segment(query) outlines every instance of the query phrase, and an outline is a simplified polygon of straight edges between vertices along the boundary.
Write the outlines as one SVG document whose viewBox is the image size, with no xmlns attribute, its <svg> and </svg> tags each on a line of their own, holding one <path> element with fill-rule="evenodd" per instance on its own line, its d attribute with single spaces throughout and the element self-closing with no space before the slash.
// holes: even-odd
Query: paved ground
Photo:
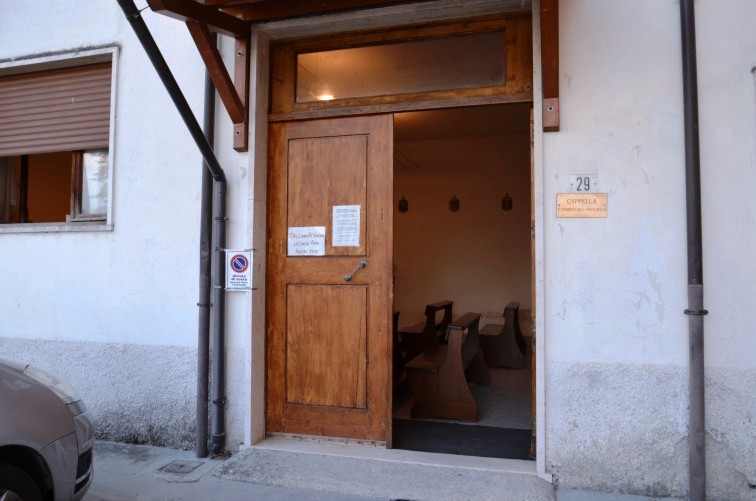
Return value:
<svg viewBox="0 0 756 501">
<path fill-rule="evenodd" d="M 229 459 L 197 459 L 193 452 L 148 446 L 140 446 L 98 441 L 95 447 L 95 479 L 84 501 L 264 500 L 278 501 L 311 500 L 315 501 L 426 500 L 554 500 L 552 486 L 532 483 L 512 466 L 508 467 L 509 473 L 515 475 L 515 481 L 503 470 L 495 470 L 482 458 L 467 458 L 469 464 L 460 470 L 454 463 L 454 457 L 441 456 L 440 464 L 428 464 L 422 455 L 405 451 L 387 451 L 388 455 L 368 463 L 360 447 L 347 458 L 340 451 L 319 445 L 315 454 L 303 445 L 304 452 L 292 453 L 292 445 L 276 445 L 243 451 Z M 556 490 L 556 501 L 663 501 L 652 498 L 614 493 Z M 513 489 L 519 489 L 523 484 L 526 490 L 512 496 Z M 401 461 L 390 460 L 393 454 L 401 454 Z"/>
<path fill-rule="evenodd" d="M 299 501 L 303 500 L 324 501 L 367 501 L 375 498 L 330 493 L 301 489 L 269 486 L 220 478 L 212 473 L 225 463 L 221 460 L 197 459 L 192 451 L 181 451 L 157 447 L 129 445 L 98 441 L 95 447 L 95 478 L 84 501 L 120 501 L 135 500 L 146 501 L 221 500 L 225 501 L 242 500 Z M 188 473 L 173 473 L 161 470 L 170 465 L 186 469 L 197 467 Z"/>
</svg>

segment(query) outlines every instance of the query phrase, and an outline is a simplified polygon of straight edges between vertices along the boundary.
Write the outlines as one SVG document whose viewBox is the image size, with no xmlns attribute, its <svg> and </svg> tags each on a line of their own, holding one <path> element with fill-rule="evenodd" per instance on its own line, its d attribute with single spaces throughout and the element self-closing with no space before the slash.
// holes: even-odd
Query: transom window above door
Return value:
<svg viewBox="0 0 756 501">
<path fill-rule="evenodd" d="M 442 90 L 500 86 L 505 84 L 505 31 L 490 32 L 342 49 L 297 54 L 297 73 L 296 102 L 302 102 L 402 94 Z"/>
<path fill-rule="evenodd" d="M 529 11 L 490 17 L 386 30 L 326 36 L 313 39 L 277 42 L 272 47 L 270 121 L 329 116 L 382 113 L 405 110 L 410 102 L 413 109 L 421 109 L 512 102 L 527 102 L 532 100 L 532 21 Z"/>
</svg>

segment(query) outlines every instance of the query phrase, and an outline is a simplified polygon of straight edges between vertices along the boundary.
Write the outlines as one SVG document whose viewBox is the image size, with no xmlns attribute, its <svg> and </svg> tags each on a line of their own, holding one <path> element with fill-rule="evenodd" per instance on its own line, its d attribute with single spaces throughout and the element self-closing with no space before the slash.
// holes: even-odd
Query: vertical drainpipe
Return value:
<svg viewBox="0 0 756 501">
<path fill-rule="evenodd" d="M 694 501 L 704 501 L 706 492 L 705 431 L 704 316 L 708 313 L 703 306 L 703 277 L 700 164 L 698 102 L 695 27 L 695 16 L 693 0 L 680 0 L 682 50 L 685 150 L 686 182 L 688 283 L 688 309 L 684 310 L 689 319 L 689 433 L 688 437 L 689 453 L 689 500 Z"/>
<path fill-rule="evenodd" d="M 212 176 L 204 161 L 202 167 L 201 196 L 200 237 L 198 324 L 197 408 L 196 417 L 196 436 L 195 453 L 198 458 L 205 458 L 208 453 L 208 408 L 209 358 L 211 295 L 211 278 L 213 183 Z M 215 88 L 208 72 L 206 70 L 204 97 L 204 112 L 203 127 L 206 138 L 211 147 L 214 147 L 215 121 Z M 213 42 L 217 35 L 213 33 Z"/>
<path fill-rule="evenodd" d="M 212 148 L 170 70 L 139 12 L 132 0 L 117 0 L 127 19 L 148 56 L 197 146 L 214 181 L 216 194 L 213 206 L 214 229 L 213 278 L 213 367 L 213 435 L 210 447 L 211 452 L 217 452 L 223 449 L 225 441 L 225 424 L 224 415 L 225 395 L 225 352 L 224 345 L 225 315 L 224 264 L 223 253 L 226 246 L 226 201 L 227 183 L 225 174 Z"/>
<path fill-rule="evenodd" d="M 212 375 L 212 439 L 208 450 L 213 454 L 217 454 L 223 450 L 225 443 L 225 339 L 224 333 L 225 321 L 225 261 L 224 257 L 226 244 L 226 227 L 227 183 L 215 183 L 214 210 L 214 236 L 213 240 L 215 247 L 212 266 L 213 288 L 213 326 Z"/>
</svg>

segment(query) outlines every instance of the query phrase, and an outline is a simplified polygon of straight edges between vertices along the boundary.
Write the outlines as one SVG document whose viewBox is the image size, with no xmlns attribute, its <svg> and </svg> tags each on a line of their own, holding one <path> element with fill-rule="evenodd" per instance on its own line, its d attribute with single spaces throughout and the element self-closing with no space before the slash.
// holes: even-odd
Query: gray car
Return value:
<svg viewBox="0 0 756 501">
<path fill-rule="evenodd" d="M 0 501 L 81 500 L 89 488 L 93 477 L 93 460 L 94 428 L 85 405 L 73 389 L 55 376 L 36 367 L 0 357 Z"/>
</svg>

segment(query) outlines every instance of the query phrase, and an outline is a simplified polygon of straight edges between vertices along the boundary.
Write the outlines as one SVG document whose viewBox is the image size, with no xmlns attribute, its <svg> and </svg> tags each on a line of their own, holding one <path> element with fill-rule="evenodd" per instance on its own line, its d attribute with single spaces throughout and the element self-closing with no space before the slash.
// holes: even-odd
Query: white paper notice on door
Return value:
<svg viewBox="0 0 756 501">
<path fill-rule="evenodd" d="M 325 247 L 326 227 L 288 227 L 288 256 L 325 256 Z"/>
<path fill-rule="evenodd" d="M 360 205 L 345 205 L 343 206 L 333 206 L 332 242 L 332 246 L 337 247 L 360 247 Z"/>
</svg>

